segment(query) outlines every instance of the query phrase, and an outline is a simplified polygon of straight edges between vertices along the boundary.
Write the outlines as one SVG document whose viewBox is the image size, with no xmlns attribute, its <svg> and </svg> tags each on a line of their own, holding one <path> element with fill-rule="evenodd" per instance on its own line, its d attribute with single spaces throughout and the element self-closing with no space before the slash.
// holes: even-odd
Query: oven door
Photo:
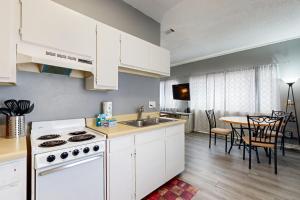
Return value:
<svg viewBox="0 0 300 200">
<path fill-rule="evenodd" d="M 104 200 L 104 163 L 103 154 L 72 162 L 66 163 L 64 165 L 54 166 L 50 168 L 42 170 L 36 170 L 36 200 Z"/>
</svg>

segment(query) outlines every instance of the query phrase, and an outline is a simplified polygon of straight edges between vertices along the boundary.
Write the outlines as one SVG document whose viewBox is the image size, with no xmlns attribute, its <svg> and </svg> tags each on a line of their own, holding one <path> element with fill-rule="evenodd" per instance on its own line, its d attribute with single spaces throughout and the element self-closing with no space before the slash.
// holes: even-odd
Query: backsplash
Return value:
<svg viewBox="0 0 300 200">
<path fill-rule="evenodd" d="M 145 77 L 119 73 L 119 91 L 90 91 L 85 89 L 85 83 L 84 79 L 72 78 L 66 76 L 51 74 L 41 74 L 26 72 L 18 72 L 17 77 L 17 86 L 0 86 L 0 101 L 3 105 L 3 101 L 12 98 L 17 99 L 28 99 L 35 103 L 35 110 L 29 115 L 25 117 L 27 122 L 33 121 L 54 120 L 87 117 L 92 117 L 100 112 L 101 104 L 102 101 L 113 101 L 113 115 L 120 114 L 134 113 L 139 105 L 144 105 L 147 111 L 154 111 L 148 109 L 148 101 L 153 100 L 159 103 L 159 79 Z"/>
</svg>

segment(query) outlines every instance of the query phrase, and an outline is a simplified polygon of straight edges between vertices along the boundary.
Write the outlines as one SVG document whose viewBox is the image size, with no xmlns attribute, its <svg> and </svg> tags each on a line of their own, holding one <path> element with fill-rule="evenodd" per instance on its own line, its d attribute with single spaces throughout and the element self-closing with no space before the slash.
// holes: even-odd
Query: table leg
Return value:
<svg viewBox="0 0 300 200">
<path fill-rule="evenodd" d="M 242 125 L 240 126 L 241 134 L 239 135 L 240 137 L 240 141 L 239 148 L 240 150 L 241 145 L 243 141 L 242 142 L 242 137 L 244 134 L 243 126 Z"/>
<path fill-rule="evenodd" d="M 229 155 L 231 151 L 234 143 L 234 135 L 236 130 L 235 129 L 231 123 L 230 125 L 232 129 L 231 136 L 231 143 L 230 148 L 228 152 Z"/>
</svg>

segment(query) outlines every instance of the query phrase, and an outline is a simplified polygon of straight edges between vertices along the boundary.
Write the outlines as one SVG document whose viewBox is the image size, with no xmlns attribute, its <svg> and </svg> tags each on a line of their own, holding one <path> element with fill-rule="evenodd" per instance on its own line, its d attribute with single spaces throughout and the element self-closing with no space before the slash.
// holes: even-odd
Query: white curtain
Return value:
<svg viewBox="0 0 300 200">
<path fill-rule="evenodd" d="M 280 105 L 279 88 L 277 81 L 277 65 L 267 65 L 258 67 L 244 68 L 226 72 L 209 74 L 190 77 L 191 103 L 191 108 L 195 115 L 195 131 L 206 132 L 208 131 L 208 122 L 206 117 L 205 110 L 214 108 L 218 126 L 224 125 L 217 120 L 224 115 L 241 115 L 263 113 L 270 113 L 274 109 L 279 109 Z"/>
<path fill-rule="evenodd" d="M 226 72 L 225 75 L 226 83 L 225 81 L 226 89 L 226 100 L 225 98 L 226 105 L 225 103 L 226 109 L 226 114 L 235 115 L 244 115 L 248 113 L 250 114 L 254 114 L 255 112 L 255 70 L 256 69 L 253 68 L 249 69 L 243 69 L 236 71 Z"/>
<path fill-rule="evenodd" d="M 160 81 L 160 105 L 161 111 L 164 107 L 165 109 L 165 81 Z"/>
<path fill-rule="evenodd" d="M 206 119 L 205 109 L 207 108 L 207 97 L 206 99 L 207 93 L 207 86 L 206 75 L 202 76 L 192 77 L 190 79 L 190 95 L 191 99 L 190 104 L 191 109 L 194 113 L 194 121 L 197 122 L 205 121 Z M 207 123 L 194 123 L 194 129 L 197 130 L 207 130 L 208 128 Z"/>
<path fill-rule="evenodd" d="M 176 80 L 168 80 L 164 81 L 161 81 L 160 84 L 160 109 L 163 110 L 175 110 L 178 106 L 177 107 L 178 102 L 177 101 L 173 99 L 172 85 L 174 85 L 178 84 L 178 81 Z"/>
<path fill-rule="evenodd" d="M 270 113 L 271 110 L 280 110 L 280 96 L 278 88 L 279 87 L 278 74 L 278 68 L 272 65 L 264 65 L 266 66 L 261 66 L 257 68 L 258 84 L 257 83 L 258 91 L 258 106 L 257 110 L 258 109 L 260 113 L 266 113 L 264 114 Z"/>
</svg>

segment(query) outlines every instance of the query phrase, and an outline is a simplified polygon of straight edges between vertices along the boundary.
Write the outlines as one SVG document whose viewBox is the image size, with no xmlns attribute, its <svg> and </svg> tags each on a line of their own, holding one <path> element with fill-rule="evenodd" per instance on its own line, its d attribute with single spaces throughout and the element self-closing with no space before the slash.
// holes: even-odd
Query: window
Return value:
<svg viewBox="0 0 300 200">
<path fill-rule="evenodd" d="M 160 108 L 161 110 L 165 110 L 176 109 L 177 107 L 177 103 L 173 98 L 172 85 L 178 84 L 178 81 L 174 80 L 168 80 L 164 81 L 161 81 L 160 84 Z"/>
<path fill-rule="evenodd" d="M 205 110 L 214 108 L 217 119 L 225 115 L 240 115 L 264 113 L 264 114 L 271 113 L 272 109 L 276 110 L 280 109 L 280 105 L 279 88 L 277 80 L 277 65 L 264 65 L 266 66 L 261 66 L 228 71 L 220 73 L 207 74 L 190 77 L 191 100 L 190 105 L 195 114 L 195 131 L 208 131 L 208 125 Z M 165 93 L 164 104 L 160 103 L 166 108 L 176 108 L 176 104 L 172 97 L 172 85 L 178 83 L 174 80 L 169 80 L 161 83 L 161 91 L 163 89 L 162 84 L 164 84 L 164 91 Z"/>
</svg>

